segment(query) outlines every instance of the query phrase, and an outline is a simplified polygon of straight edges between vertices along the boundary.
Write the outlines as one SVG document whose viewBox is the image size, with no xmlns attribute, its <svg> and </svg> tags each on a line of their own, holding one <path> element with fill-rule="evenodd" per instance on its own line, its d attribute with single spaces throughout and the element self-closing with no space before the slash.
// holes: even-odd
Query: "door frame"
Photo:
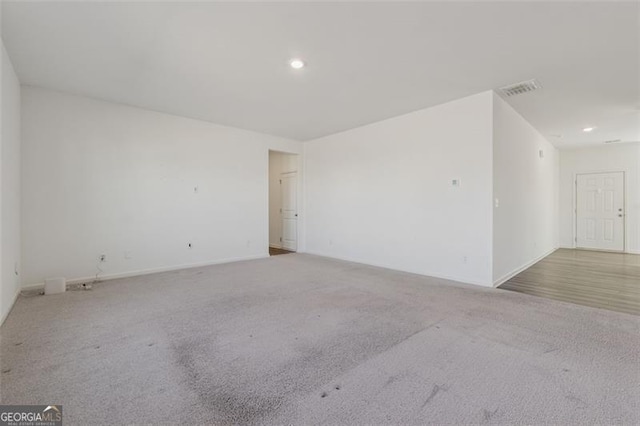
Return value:
<svg viewBox="0 0 640 426">
<path fill-rule="evenodd" d="M 268 148 L 266 152 L 265 160 L 267 172 L 266 198 L 266 223 L 265 223 L 267 247 L 267 257 L 268 255 L 268 248 L 272 247 L 270 243 L 270 221 L 269 217 L 270 213 L 270 187 L 271 183 L 270 178 L 270 154 L 271 152 L 296 156 L 297 164 L 297 212 L 298 210 L 296 253 L 303 253 L 306 249 L 306 235 L 304 227 L 304 210 L 306 201 L 304 197 L 305 193 L 304 182 L 305 177 L 304 170 L 304 155 L 302 152 L 288 151 L 280 149 Z"/>
<path fill-rule="evenodd" d="M 628 186 L 626 181 L 627 177 L 627 173 L 623 170 L 599 170 L 595 171 L 587 171 L 577 172 L 573 174 L 573 192 L 573 213 L 572 217 L 573 221 L 573 239 L 572 244 L 574 249 L 589 251 L 598 251 L 614 253 L 628 253 L 627 248 L 627 190 Z M 623 189 L 622 193 L 623 199 L 623 247 L 622 251 L 587 248 L 582 248 L 577 246 L 577 206 L 578 189 L 577 180 L 579 175 L 606 174 L 609 173 L 622 173 L 622 179 Z"/>
</svg>

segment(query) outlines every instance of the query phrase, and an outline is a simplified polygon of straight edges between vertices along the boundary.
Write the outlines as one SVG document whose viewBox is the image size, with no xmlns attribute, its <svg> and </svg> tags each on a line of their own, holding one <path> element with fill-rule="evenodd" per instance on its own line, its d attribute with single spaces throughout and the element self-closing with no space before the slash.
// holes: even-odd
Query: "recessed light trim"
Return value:
<svg viewBox="0 0 640 426">
<path fill-rule="evenodd" d="M 594 127 L 585 127 L 587 128 L 583 128 L 583 132 L 584 132 L 588 133 L 593 131 L 596 128 Z"/>
<path fill-rule="evenodd" d="M 290 60 L 289 65 L 294 69 L 300 69 L 304 68 L 306 64 L 305 63 L 304 61 L 300 59 L 295 58 Z"/>
</svg>

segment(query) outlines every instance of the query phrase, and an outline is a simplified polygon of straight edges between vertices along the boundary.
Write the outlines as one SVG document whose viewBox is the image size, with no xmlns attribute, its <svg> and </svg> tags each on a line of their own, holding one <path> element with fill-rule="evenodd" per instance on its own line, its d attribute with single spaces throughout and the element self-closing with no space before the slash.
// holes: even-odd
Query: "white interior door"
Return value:
<svg viewBox="0 0 640 426">
<path fill-rule="evenodd" d="M 624 228 L 625 224 L 624 211 L 624 172 L 619 172 L 606 173 L 582 174 L 577 175 L 576 186 L 576 247 L 582 248 L 617 251 L 624 251 Z"/>
<path fill-rule="evenodd" d="M 281 191 L 282 213 L 282 245 L 284 249 L 295 251 L 297 248 L 297 227 L 298 219 L 297 196 L 297 173 L 287 173 L 281 175 Z"/>
</svg>

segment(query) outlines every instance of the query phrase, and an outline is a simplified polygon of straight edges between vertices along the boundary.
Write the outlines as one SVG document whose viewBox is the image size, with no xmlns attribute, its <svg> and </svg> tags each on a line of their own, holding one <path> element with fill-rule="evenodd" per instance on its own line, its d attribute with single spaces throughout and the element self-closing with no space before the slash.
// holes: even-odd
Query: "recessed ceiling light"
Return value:
<svg viewBox="0 0 640 426">
<path fill-rule="evenodd" d="M 593 131 L 596 128 L 592 127 L 587 127 L 583 129 L 583 131 L 588 133 L 589 132 Z"/>
<path fill-rule="evenodd" d="M 300 69 L 304 67 L 305 65 L 305 63 L 300 59 L 292 59 L 290 62 L 290 66 L 295 69 Z"/>
</svg>

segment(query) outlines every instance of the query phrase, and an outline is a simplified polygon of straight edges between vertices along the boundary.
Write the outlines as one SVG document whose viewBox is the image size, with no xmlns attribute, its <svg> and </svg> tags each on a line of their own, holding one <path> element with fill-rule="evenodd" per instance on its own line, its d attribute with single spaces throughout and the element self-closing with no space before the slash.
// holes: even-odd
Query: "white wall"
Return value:
<svg viewBox="0 0 640 426">
<path fill-rule="evenodd" d="M 269 246 L 277 248 L 282 248 L 282 217 L 280 212 L 281 204 L 281 194 L 280 179 L 282 173 L 299 172 L 299 155 L 270 151 L 269 154 Z M 298 185 L 299 195 L 303 185 Z M 301 199 L 300 195 L 297 199 Z"/>
<path fill-rule="evenodd" d="M 494 203 L 493 230 L 493 274 L 494 284 L 499 284 L 533 262 L 555 250 L 558 246 L 558 199 L 559 155 L 557 149 L 549 142 L 507 103 L 498 96 L 494 94 L 493 161 L 493 198 L 499 202 L 498 208 Z M 539 153 L 542 149 L 544 157 L 540 158 Z"/>
<path fill-rule="evenodd" d="M 20 175 L 21 152 L 20 139 L 20 85 L 3 43 L 1 49 L 1 72 L 0 171 L 0 184 L 1 188 L 0 205 L 0 259 L 0 324 L 4 321 L 11 308 L 20 289 L 19 283 L 21 270 L 20 209 L 21 204 Z"/>
<path fill-rule="evenodd" d="M 575 175 L 581 173 L 619 171 L 625 171 L 626 225 L 625 243 L 627 252 L 640 253 L 640 143 L 617 144 L 605 145 L 598 147 L 560 151 L 561 172 L 560 181 L 560 246 L 570 248 L 575 247 L 574 237 L 575 223 L 574 207 L 575 203 L 575 191 L 574 187 Z"/>
<path fill-rule="evenodd" d="M 356 261 L 390 268 L 484 285 L 491 285 L 492 193 L 491 173 L 492 91 L 476 95 L 305 143 L 305 162 L 307 229 L 307 251 L 332 257 Z M 461 187 L 452 187 L 452 179 L 461 179 Z"/>
<path fill-rule="evenodd" d="M 63 276 L 69 279 L 84 279 L 96 275 L 98 255 L 107 254 L 101 276 L 116 276 L 232 260 L 267 256 L 268 241 L 268 153 L 270 149 L 295 153 L 301 153 L 302 145 L 298 142 L 204 122 L 32 87 L 23 87 L 23 233 L 23 285 L 39 284 L 45 277 Z"/>
</svg>

